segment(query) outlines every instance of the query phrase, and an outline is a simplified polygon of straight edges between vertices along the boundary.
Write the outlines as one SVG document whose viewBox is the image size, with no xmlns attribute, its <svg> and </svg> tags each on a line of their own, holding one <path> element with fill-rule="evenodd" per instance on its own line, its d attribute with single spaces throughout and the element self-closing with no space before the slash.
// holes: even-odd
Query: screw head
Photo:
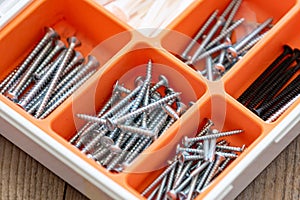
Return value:
<svg viewBox="0 0 300 200">
<path fill-rule="evenodd" d="M 110 119 L 108 118 L 107 117 L 105 125 L 108 129 L 109 131 L 113 131 L 116 127 L 115 122 L 114 124 L 113 120 Z"/>
<path fill-rule="evenodd" d="M 80 40 L 76 37 L 74 36 L 70 36 L 72 37 L 68 37 L 67 40 L 68 44 L 71 45 L 73 44 L 75 48 L 76 47 L 77 47 L 81 45 L 81 44 Z"/>
<path fill-rule="evenodd" d="M 143 84 L 144 80 L 144 77 L 143 76 L 139 76 L 135 79 L 134 84 L 135 82 L 135 86 L 139 86 Z"/>
<path fill-rule="evenodd" d="M 169 83 L 167 78 L 163 75 L 159 75 L 159 81 L 162 81 L 164 86 L 167 87 L 169 87 Z"/>
<path fill-rule="evenodd" d="M 176 200 L 177 198 L 177 194 L 175 190 L 173 189 L 167 192 L 167 194 L 168 198 L 172 200 Z"/>
<path fill-rule="evenodd" d="M 107 148 L 114 144 L 114 141 L 110 138 L 106 136 L 103 136 L 100 141 L 101 144 L 106 148 Z"/>
<path fill-rule="evenodd" d="M 182 152 L 180 152 L 178 156 L 178 158 L 179 162 L 183 164 L 186 160 L 186 156 L 190 155 L 186 152 L 184 151 Z"/>
<path fill-rule="evenodd" d="M 47 35 L 51 38 L 59 38 L 60 37 L 58 33 L 53 29 L 50 27 L 45 27 L 44 30 Z"/>
<path fill-rule="evenodd" d="M 189 146 L 190 142 L 187 140 L 189 139 L 188 136 L 184 136 L 183 141 L 182 139 L 182 143 L 185 147 Z"/>
<path fill-rule="evenodd" d="M 98 68 L 100 64 L 96 57 L 92 55 L 88 55 L 88 60 L 86 64 L 86 65 L 91 67 L 93 69 L 97 68 L 97 66 Z"/>
<path fill-rule="evenodd" d="M 116 153 L 117 154 L 122 152 L 122 150 L 119 146 L 115 145 L 111 145 L 110 147 L 109 145 L 109 149 L 112 153 Z"/>
<path fill-rule="evenodd" d="M 229 47 L 227 50 L 228 53 L 234 58 L 236 58 L 238 55 L 237 51 L 232 47 Z"/>
</svg>

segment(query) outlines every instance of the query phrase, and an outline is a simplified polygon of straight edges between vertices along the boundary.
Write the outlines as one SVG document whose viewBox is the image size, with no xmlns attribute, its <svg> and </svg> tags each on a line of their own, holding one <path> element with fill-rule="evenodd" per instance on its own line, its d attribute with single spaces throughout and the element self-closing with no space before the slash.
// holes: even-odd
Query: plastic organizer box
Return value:
<svg viewBox="0 0 300 200">
<path fill-rule="evenodd" d="M 300 47 L 299 36 L 296 31 L 300 28 L 300 6 L 297 0 L 277 1 L 244 0 L 237 15 L 245 17 L 247 20 L 261 22 L 269 17 L 273 17 L 273 27 L 239 62 L 218 81 L 210 82 L 201 76 L 173 55 L 183 51 L 188 42 L 188 39 L 181 39 L 183 34 L 187 38 L 191 38 L 215 9 L 223 10 L 230 1 L 204 0 L 194 2 L 156 37 L 149 38 L 127 25 L 92 0 L 39 0 L 31 3 L 0 31 L 0 76 L 1 80 L 21 63 L 44 33 L 44 26 L 53 27 L 60 35 L 62 40 L 71 35 L 76 35 L 83 44 L 77 49 L 85 55 L 92 54 L 97 57 L 101 65 L 100 69 L 73 94 L 47 117 L 41 120 L 33 117 L 3 95 L 0 95 L 0 132 L 7 138 L 91 199 L 97 199 L 106 195 L 113 199 L 146 199 L 140 194 L 164 169 L 167 160 L 171 159 L 178 143 L 185 136 L 192 136 L 201 129 L 204 118 L 211 118 L 220 130 L 243 129 L 244 133 L 228 138 L 229 143 L 237 146 L 246 145 L 245 151 L 227 167 L 197 199 L 232 199 L 242 191 L 271 160 L 298 135 L 300 126 L 300 108 L 299 99 L 273 123 L 267 123 L 258 117 L 236 100 L 282 51 L 282 45 L 287 44 L 294 48 Z M 190 100 L 196 102 L 187 112 L 137 158 L 129 169 L 121 173 L 111 173 L 71 145 L 68 141 L 84 123 L 75 117 L 77 113 L 92 113 L 100 109 L 110 95 L 114 83 L 118 80 L 130 84 L 133 78 L 130 74 L 133 68 L 146 64 L 150 58 L 153 62 L 153 78 L 157 79 L 158 75 L 163 74 L 168 77 L 171 87 L 181 92 L 182 101 L 187 104 Z M 134 72 L 134 78 L 145 71 Z"/>
</svg>

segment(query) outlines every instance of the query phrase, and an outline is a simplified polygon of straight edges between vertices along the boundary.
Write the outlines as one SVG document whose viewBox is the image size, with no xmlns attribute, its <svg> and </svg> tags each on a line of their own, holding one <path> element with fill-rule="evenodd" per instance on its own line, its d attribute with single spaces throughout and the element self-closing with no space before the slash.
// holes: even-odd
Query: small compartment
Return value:
<svg viewBox="0 0 300 200">
<path fill-rule="evenodd" d="M 90 83 L 74 94 L 72 104 L 69 105 L 56 116 L 51 125 L 54 131 L 68 139 L 74 134 L 76 130 L 75 125 L 78 129 L 82 124 L 82 120 L 77 120 L 75 114 L 82 113 L 87 113 L 92 114 L 99 110 L 109 98 L 112 93 L 113 87 L 116 81 L 128 88 L 133 90 L 135 79 L 139 76 L 143 76 L 145 75 L 147 63 L 151 58 L 153 65 L 152 80 L 157 83 L 159 79 L 159 75 L 164 75 L 169 80 L 169 87 L 173 88 L 175 92 L 183 92 L 180 96 L 182 102 L 188 105 L 190 101 L 196 102 L 206 91 L 206 85 L 192 70 L 188 70 L 179 63 L 171 59 L 172 57 L 160 50 L 152 47 L 145 43 L 138 43 L 126 52 L 118 57 L 111 65 L 100 71 L 93 77 Z M 68 126 L 63 126 L 65 120 L 74 121 L 73 123 L 69 123 Z M 76 124 L 80 124 L 78 128 Z"/>
<path fill-rule="evenodd" d="M 76 36 L 82 44 L 74 49 L 82 54 L 86 61 L 89 54 L 93 54 L 100 63 L 99 69 L 113 56 L 130 41 L 131 35 L 123 25 L 106 15 L 106 11 L 100 9 L 91 2 L 87 1 L 35 1 L 20 15 L 0 32 L 0 54 L 5 55 L 0 62 L 0 79 L 2 80 L 14 69 L 20 66 L 25 59 L 45 34 L 44 27 L 52 27 L 59 35 L 64 44 L 68 47 L 67 37 Z M 101 29 L 100 26 L 109 26 L 109 29 Z"/>
<path fill-rule="evenodd" d="M 230 74 L 224 79 L 225 85 L 225 89 L 227 93 L 236 99 L 238 99 L 243 93 L 268 67 L 284 50 L 284 45 L 288 45 L 293 49 L 300 49 L 300 43 L 296 32 L 297 28 L 300 28 L 300 24 L 297 20 L 300 16 L 299 10 L 289 18 L 280 29 L 278 33 L 273 35 L 272 38 L 267 38 L 266 42 L 260 47 L 259 52 L 254 57 L 250 58 L 245 58 L 243 61 L 243 65 L 235 70 L 234 73 Z M 295 75 L 291 78 L 289 82 L 299 76 L 300 72 L 299 69 Z M 284 118 L 290 111 L 285 111 L 278 121 Z M 292 108 L 293 107 L 299 104 L 299 100 L 292 104 Z M 295 61 L 293 65 L 297 65 Z M 291 108 L 287 109 L 291 111 Z M 255 59 L 255 62 L 252 61 Z"/>
<path fill-rule="evenodd" d="M 184 56 L 183 53 L 188 45 L 196 35 L 199 30 L 212 14 L 218 9 L 217 17 L 221 16 L 226 8 L 232 1 L 227 0 L 219 1 L 213 1 L 205 0 L 203 1 L 199 1 L 188 8 L 176 21 L 172 23 L 164 33 L 165 34 L 162 38 L 162 46 L 167 50 L 188 64 L 196 70 L 200 70 L 203 75 L 206 63 L 204 58 L 195 63 L 189 63 L 190 59 L 189 56 L 193 57 L 194 53 L 205 39 L 200 38 L 200 42 L 196 43 L 188 55 Z M 226 45 L 222 48 L 228 50 L 231 44 L 235 45 L 235 42 L 240 41 L 246 35 L 247 35 L 262 23 L 270 18 L 274 19 L 271 23 L 272 27 L 267 34 L 268 35 L 277 27 L 277 23 L 287 15 L 292 9 L 296 3 L 296 0 L 285 1 L 284 5 L 280 0 L 269 2 L 256 0 L 252 1 L 248 0 L 243 0 L 234 18 L 233 22 L 235 22 L 239 19 L 244 18 L 244 20 L 233 32 L 230 38 L 232 42 L 228 44 L 228 41 L 223 39 L 218 42 Z M 219 75 L 217 78 L 221 77 L 229 70 L 237 65 L 224 62 L 220 62 L 224 65 L 222 67 L 218 67 L 218 59 L 212 62 L 216 65 L 215 73 Z M 216 23 L 217 19 L 213 20 L 207 30 L 210 30 Z M 239 61 L 240 57 L 233 58 L 231 63 L 235 63 Z M 213 59 L 220 54 L 220 50 L 213 54 Z M 207 31 L 202 34 L 203 38 L 207 36 L 208 31 Z M 220 34 L 218 30 L 212 38 L 214 38 Z M 263 34 L 268 27 L 259 32 Z M 240 59 L 243 60 L 248 56 L 244 56 Z M 204 50 L 202 54 L 207 53 Z M 263 41 L 266 35 L 264 34 Z M 208 49 L 213 49 L 213 46 Z M 182 56 L 186 57 L 183 60 Z M 252 47 L 248 52 L 254 48 Z"/>
<path fill-rule="evenodd" d="M 220 180 L 238 163 L 240 159 L 243 159 L 244 155 L 248 153 L 255 144 L 264 133 L 264 129 L 256 119 L 252 119 L 247 113 L 243 112 L 237 104 L 223 96 L 217 95 L 213 95 L 208 99 L 197 105 L 197 109 L 195 109 L 187 116 L 182 118 L 182 123 L 176 127 L 176 130 L 172 131 L 173 139 L 163 140 L 165 147 L 153 152 L 147 152 L 147 156 L 142 154 L 144 160 L 140 160 L 139 164 L 134 167 L 127 176 L 127 183 L 131 186 L 133 191 L 140 193 L 157 178 L 162 171 L 166 168 L 168 160 L 173 160 L 175 153 L 177 144 L 181 144 L 183 136 L 193 137 L 202 129 L 206 118 L 211 119 L 215 125 L 211 128 L 215 128 L 221 131 L 227 131 L 241 129 L 245 131 L 241 133 L 221 138 L 219 139 L 224 139 L 229 142 L 233 146 L 240 146 L 245 145 L 246 149 L 215 179 L 214 184 Z M 200 199 L 204 196 L 200 194 L 196 199 Z"/>
</svg>

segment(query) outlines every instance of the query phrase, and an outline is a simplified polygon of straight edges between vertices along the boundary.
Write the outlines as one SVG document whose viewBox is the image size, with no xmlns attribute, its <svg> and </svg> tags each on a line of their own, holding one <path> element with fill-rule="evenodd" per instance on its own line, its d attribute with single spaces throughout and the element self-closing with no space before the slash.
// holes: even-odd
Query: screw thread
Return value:
<svg viewBox="0 0 300 200">
<path fill-rule="evenodd" d="M 49 88 L 38 109 L 36 115 L 39 116 L 43 113 L 47 105 L 59 80 L 65 67 L 66 67 L 72 55 L 73 51 L 73 50 L 75 47 L 75 43 L 71 42 L 68 49 L 67 50 L 60 65 L 59 66 L 52 80 L 51 80 Z"/>
<path fill-rule="evenodd" d="M 242 152 L 244 149 L 244 147 L 236 147 L 230 146 L 216 145 L 216 148 L 224 150 L 226 150 L 238 152 Z"/>
<path fill-rule="evenodd" d="M 170 171 L 175 167 L 178 161 L 179 160 L 176 160 L 163 171 L 165 172 L 162 172 L 148 187 L 140 194 L 143 196 L 144 196 L 158 183 L 166 176 L 167 176 Z"/>
<path fill-rule="evenodd" d="M 90 72 L 88 75 L 83 78 L 71 88 L 66 92 L 60 96 L 56 95 L 52 98 L 55 99 L 56 99 L 54 104 L 47 106 L 46 109 L 39 118 L 42 119 L 49 115 L 52 111 L 68 98 L 71 94 L 81 86 L 94 72 Z M 39 116 L 38 114 L 35 116 Z"/>
<path fill-rule="evenodd" d="M 47 66 L 56 55 L 64 48 L 65 48 L 62 42 L 58 40 L 57 39 L 57 44 L 55 46 L 50 52 L 40 65 L 39 65 L 35 71 L 35 73 L 39 73 L 43 68 Z"/>
<path fill-rule="evenodd" d="M 200 141 L 203 140 L 207 140 L 217 138 L 224 137 L 232 135 L 237 134 L 244 132 L 243 130 L 232 130 L 234 131 L 223 132 L 215 134 L 208 135 L 197 137 L 191 138 L 185 137 L 184 140 L 189 143 L 194 142 Z"/>
<path fill-rule="evenodd" d="M 52 41 L 51 41 L 46 44 L 46 45 L 37 56 L 36 59 L 34 59 L 33 63 L 27 68 L 23 75 L 20 79 L 16 85 L 13 90 L 9 91 L 7 96 L 14 101 L 17 101 L 19 94 L 21 93 L 20 90 L 28 80 L 31 76 L 34 71 L 38 65 L 45 56 L 45 55 L 50 49 L 52 45 Z"/>
<path fill-rule="evenodd" d="M 210 172 L 214 165 L 214 162 L 210 162 L 206 169 L 206 170 L 202 176 L 199 183 L 198 184 L 196 188 L 196 191 L 199 192 L 204 184 L 206 180 L 206 179 L 208 176 Z"/>
<path fill-rule="evenodd" d="M 229 47 L 231 45 L 224 43 L 222 44 L 221 44 L 217 46 L 206 51 L 203 52 L 205 53 L 203 53 L 197 58 L 195 62 L 197 62 L 202 59 L 207 57 L 223 49 L 225 49 Z"/>
<path fill-rule="evenodd" d="M 143 138 L 139 139 L 141 140 L 141 142 L 137 147 L 129 156 L 126 160 L 126 163 L 130 164 L 137 156 L 137 155 L 150 145 L 152 143 L 152 139 L 149 137 L 145 137 L 147 138 Z"/>
<path fill-rule="evenodd" d="M 82 153 L 86 153 L 91 151 L 99 142 L 102 137 L 107 133 L 107 130 L 106 129 L 102 129 L 96 137 L 95 137 L 85 145 L 85 146 L 81 151 Z"/>
<path fill-rule="evenodd" d="M 290 55 L 294 52 L 293 51 L 288 45 L 284 45 L 283 47 L 284 49 L 282 53 L 278 56 L 256 80 L 247 88 L 237 100 L 243 104 L 245 104 L 248 100 L 249 97 L 251 93 L 252 93 L 257 90 L 256 89 L 272 71 L 286 56 L 292 56 Z"/>
<path fill-rule="evenodd" d="M 271 24 L 273 20 L 272 18 L 269 18 L 266 20 L 256 28 L 247 35 L 239 42 L 237 42 L 237 43 L 233 45 L 233 48 L 237 51 L 238 51 L 245 45 L 254 37 L 260 32 L 264 29 L 270 24 Z"/>
<path fill-rule="evenodd" d="M 140 90 L 142 86 L 140 86 L 142 85 L 138 86 L 125 97 L 125 98 L 120 101 L 115 105 L 107 112 L 102 116 L 102 118 L 106 118 L 111 116 L 113 115 L 121 108 L 129 102 L 131 98 L 135 96 Z"/>
<path fill-rule="evenodd" d="M 50 80 L 51 79 L 56 68 L 59 64 L 62 58 L 62 57 L 55 61 L 51 67 L 43 77 L 41 80 L 39 80 L 37 84 L 33 86 L 33 88 L 26 94 L 24 99 L 20 103 L 21 106 L 24 107 L 41 91 L 43 87 L 44 87 L 48 84 L 48 80 Z"/>
<path fill-rule="evenodd" d="M 167 86 L 166 87 L 168 86 L 168 82 L 166 78 L 164 76 L 164 79 L 159 80 L 157 83 L 150 88 L 150 93 L 154 93 L 157 89 L 163 86 Z"/>
<path fill-rule="evenodd" d="M 214 39 L 207 45 L 206 49 L 208 49 L 212 47 L 224 38 L 235 29 L 243 23 L 245 19 L 243 18 L 242 18 L 238 20 L 227 29 L 223 32 L 222 32 Z"/>
<path fill-rule="evenodd" d="M 282 107 L 293 99 L 297 97 L 298 95 L 299 97 L 299 89 L 297 89 L 292 91 L 283 98 L 275 105 L 265 113 L 262 117 L 263 120 L 266 120 L 275 113 L 280 110 L 281 110 Z"/>
<path fill-rule="evenodd" d="M 150 103 L 149 105 L 138 109 L 119 118 L 114 121 L 116 122 L 114 123 L 119 124 L 123 122 L 136 117 L 142 113 L 147 111 L 152 110 L 157 107 L 173 99 L 174 98 L 178 97 L 181 93 L 175 93 L 170 95 L 169 95 L 153 103 Z"/>
<path fill-rule="evenodd" d="M 184 51 L 181 55 L 181 59 L 182 58 L 186 60 L 188 59 L 188 54 L 200 38 L 208 28 L 216 17 L 217 17 L 218 11 L 219 10 L 215 10 L 210 16 L 208 19 L 204 24 L 200 30 L 199 28 L 199 30 L 195 37 L 193 38 Z"/>
<path fill-rule="evenodd" d="M 236 0 L 238 1 L 234 1 L 235 3 L 232 9 L 232 10 L 229 15 L 226 21 L 225 22 L 225 23 L 221 31 L 222 32 L 228 28 L 228 27 L 231 23 L 238 10 L 240 6 L 242 1 L 240 0 Z"/>
</svg>

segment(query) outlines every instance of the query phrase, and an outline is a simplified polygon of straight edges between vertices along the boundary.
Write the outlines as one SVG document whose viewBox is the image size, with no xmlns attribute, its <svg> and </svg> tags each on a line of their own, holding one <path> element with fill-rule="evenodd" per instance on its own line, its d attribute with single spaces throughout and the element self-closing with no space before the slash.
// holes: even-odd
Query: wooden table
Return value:
<svg viewBox="0 0 300 200">
<path fill-rule="evenodd" d="M 3 200 L 38 200 L 42 199 L 59 200 L 86 200 L 87 198 L 69 185 L 35 160 L 0 135 L 0 199 Z M 281 199 L 290 200 L 300 200 L 300 135 L 259 175 L 237 198 L 237 200 L 262 200 L 260 199 L 273 200 Z M 102 200 L 104 198 L 98 198 Z"/>
</svg>

